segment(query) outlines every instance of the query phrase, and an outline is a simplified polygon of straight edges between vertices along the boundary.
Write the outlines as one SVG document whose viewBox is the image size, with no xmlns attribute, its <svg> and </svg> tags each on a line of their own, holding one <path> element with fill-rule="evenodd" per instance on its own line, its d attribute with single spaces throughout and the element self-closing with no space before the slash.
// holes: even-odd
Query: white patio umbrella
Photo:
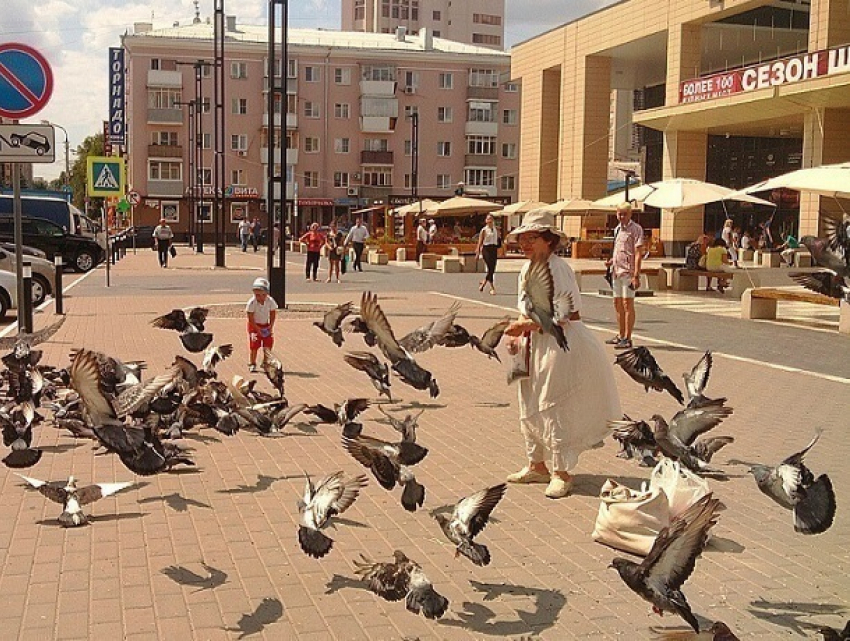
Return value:
<svg viewBox="0 0 850 641">
<path fill-rule="evenodd" d="M 523 214 L 536 209 L 549 207 L 548 204 L 540 201 L 532 200 L 526 200 L 510 204 L 501 209 L 491 212 L 495 215 L 509 216 Z"/>
<path fill-rule="evenodd" d="M 594 210 L 615 210 L 619 200 L 616 204 L 601 206 L 596 202 L 585 199 L 575 198 L 577 199 L 563 199 L 542 208 L 557 215 L 583 215 L 589 211 Z"/>
<path fill-rule="evenodd" d="M 807 191 L 839 198 L 850 198 L 850 162 L 827 165 L 796 170 L 761 182 L 742 190 L 741 193 L 748 194 L 782 188 L 798 191 Z"/>
<path fill-rule="evenodd" d="M 660 209 L 666 209 L 676 211 L 720 201 L 731 200 L 774 206 L 772 202 L 733 190 L 723 186 L 693 179 L 677 178 L 652 183 L 629 190 L 629 198 Z M 626 195 L 622 192 L 594 202 L 597 204 L 610 204 L 611 200 L 619 197 L 621 203 Z"/>
<path fill-rule="evenodd" d="M 419 201 L 416 201 L 407 205 L 405 205 L 394 210 L 395 214 L 401 216 L 405 216 L 411 213 L 415 215 L 420 213 L 427 214 L 429 209 L 435 208 L 439 203 L 430 199 L 424 198 L 421 202 L 421 207 Z"/>
<path fill-rule="evenodd" d="M 461 216 L 469 214 L 486 213 L 502 209 L 502 205 L 490 201 L 460 196 L 456 196 L 440 203 L 436 207 L 428 209 L 427 213 L 430 217 L 451 216 Z"/>
</svg>

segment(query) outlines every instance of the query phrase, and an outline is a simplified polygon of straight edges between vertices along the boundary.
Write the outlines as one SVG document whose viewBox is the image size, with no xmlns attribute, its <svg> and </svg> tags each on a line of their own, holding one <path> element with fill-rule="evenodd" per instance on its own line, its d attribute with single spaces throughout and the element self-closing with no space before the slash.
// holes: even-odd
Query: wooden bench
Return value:
<svg viewBox="0 0 850 641">
<path fill-rule="evenodd" d="M 667 287 L 667 279 L 666 270 L 659 268 L 641 268 L 641 275 L 646 277 L 647 285 L 647 289 L 654 291 L 664 291 Z M 607 270 L 604 268 L 582 268 L 575 271 L 576 279 L 580 292 L 582 288 L 582 280 L 583 276 L 604 276 Z"/>
<path fill-rule="evenodd" d="M 777 313 L 777 301 L 803 302 L 840 308 L 839 333 L 850 334 L 850 307 L 847 303 L 831 297 L 811 291 L 790 289 L 764 287 L 764 288 L 747 288 L 742 296 L 741 307 L 741 319 L 776 319 Z"/>
<path fill-rule="evenodd" d="M 721 278 L 729 280 L 733 279 L 735 272 L 711 272 L 704 270 L 678 269 L 673 272 L 672 289 L 676 291 L 699 291 L 699 277 L 712 278 Z"/>
</svg>

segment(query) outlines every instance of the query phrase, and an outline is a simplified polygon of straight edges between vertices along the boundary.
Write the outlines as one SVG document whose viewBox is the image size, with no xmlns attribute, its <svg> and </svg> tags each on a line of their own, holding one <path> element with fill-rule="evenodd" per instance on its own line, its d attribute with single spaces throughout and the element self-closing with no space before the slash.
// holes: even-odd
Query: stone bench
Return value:
<svg viewBox="0 0 850 641">
<path fill-rule="evenodd" d="M 760 258 L 761 260 L 760 264 L 764 267 L 768 267 L 773 268 L 779 267 L 782 263 L 782 258 L 780 252 L 761 252 Z"/>
<path fill-rule="evenodd" d="M 420 255 L 419 266 L 420 269 L 428 269 L 435 270 L 437 267 L 437 261 L 440 255 L 432 253 L 423 253 Z"/>
<path fill-rule="evenodd" d="M 460 258 L 456 256 L 443 256 L 438 262 L 438 269 L 443 273 L 460 273 L 462 269 Z"/>
<path fill-rule="evenodd" d="M 485 271 L 485 266 L 483 260 L 477 260 L 475 254 L 465 253 L 467 254 L 459 254 L 458 258 L 461 267 L 461 271 L 465 273 L 477 273 Z"/>
<path fill-rule="evenodd" d="M 755 250 L 751 249 L 740 249 L 739 254 L 740 260 L 745 261 L 749 261 L 747 262 L 753 261 L 754 257 Z"/>
<path fill-rule="evenodd" d="M 799 268 L 812 267 L 812 263 L 813 265 L 811 254 L 806 250 L 796 250 L 794 254 L 793 263 L 794 267 Z"/>
<path fill-rule="evenodd" d="M 741 319 L 766 319 L 775 320 L 777 316 L 777 301 L 803 302 L 840 308 L 839 333 L 850 334 L 850 305 L 843 301 L 816 292 L 788 289 L 763 287 L 765 288 L 749 288 L 744 291 L 741 302 Z"/>
<path fill-rule="evenodd" d="M 661 268 L 641 268 L 641 276 L 646 278 L 646 288 L 653 291 L 663 291 L 667 289 L 667 271 Z M 575 271 L 576 280 L 580 291 L 582 290 L 582 282 L 583 276 L 604 276 L 607 270 L 604 268 L 583 268 Z"/>
<path fill-rule="evenodd" d="M 673 285 L 672 289 L 676 291 L 699 291 L 699 277 L 705 277 L 706 279 L 713 278 L 721 278 L 729 280 L 733 280 L 736 272 L 711 272 L 703 270 L 678 269 L 673 272 Z"/>
<path fill-rule="evenodd" d="M 388 265 L 389 259 L 389 255 L 383 252 L 380 252 L 376 250 L 369 250 L 367 258 L 367 263 L 371 265 Z"/>
</svg>

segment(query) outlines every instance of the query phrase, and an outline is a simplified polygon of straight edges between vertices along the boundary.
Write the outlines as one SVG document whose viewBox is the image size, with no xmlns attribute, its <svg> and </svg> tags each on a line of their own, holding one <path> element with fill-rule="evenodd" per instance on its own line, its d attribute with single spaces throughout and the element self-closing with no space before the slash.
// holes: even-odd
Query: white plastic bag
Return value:
<svg viewBox="0 0 850 641">
<path fill-rule="evenodd" d="M 527 378 L 530 374 L 530 335 L 524 334 L 518 339 L 519 348 L 516 354 L 511 355 L 508 364 L 507 383 L 511 384 L 520 379 Z"/>
<path fill-rule="evenodd" d="M 651 549 L 659 532 L 669 525 L 670 517 L 667 497 L 659 487 L 635 491 L 608 478 L 600 491 L 601 502 L 592 535 L 593 540 L 609 546 L 635 555 L 646 556 Z"/>
<path fill-rule="evenodd" d="M 678 462 L 668 458 L 662 458 L 653 470 L 650 479 L 650 489 L 662 489 L 668 498 L 671 519 L 676 517 L 704 496 L 710 492 L 707 480 L 698 476 L 686 468 L 682 467 Z"/>
</svg>

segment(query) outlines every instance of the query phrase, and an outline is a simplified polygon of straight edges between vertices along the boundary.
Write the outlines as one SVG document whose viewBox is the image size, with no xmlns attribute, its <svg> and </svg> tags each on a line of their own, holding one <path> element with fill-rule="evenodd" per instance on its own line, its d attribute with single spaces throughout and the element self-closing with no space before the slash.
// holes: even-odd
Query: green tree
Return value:
<svg viewBox="0 0 850 641">
<path fill-rule="evenodd" d="M 43 190 L 48 190 L 49 186 L 46 180 L 42 178 L 34 178 L 32 185 L 32 189 Z"/>
<path fill-rule="evenodd" d="M 83 211 L 85 208 L 86 187 L 87 171 L 87 158 L 89 155 L 96 156 L 102 156 L 104 147 L 104 138 L 102 133 L 98 133 L 87 137 L 76 149 L 76 157 L 71 168 L 70 184 L 73 192 L 73 203 Z"/>
</svg>

